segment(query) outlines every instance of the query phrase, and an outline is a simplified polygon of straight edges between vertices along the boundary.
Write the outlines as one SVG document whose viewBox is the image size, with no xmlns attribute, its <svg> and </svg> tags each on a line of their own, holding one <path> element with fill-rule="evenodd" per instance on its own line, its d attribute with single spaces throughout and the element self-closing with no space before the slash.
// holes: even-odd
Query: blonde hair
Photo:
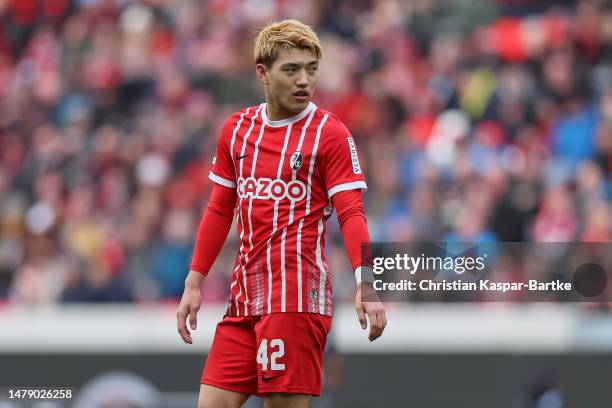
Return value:
<svg viewBox="0 0 612 408">
<path fill-rule="evenodd" d="M 287 49 L 292 48 L 309 49 L 319 60 L 321 57 L 321 46 L 318 38 L 312 27 L 294 19 L 290 19 L 277 22 L 273 22 L 262 28 L 254 42 L 254 57 L 256 63 L 261 63 L 269 67 L 271 66 L 278 56 L 278 53 L 281 48 Z"/>
</svg>

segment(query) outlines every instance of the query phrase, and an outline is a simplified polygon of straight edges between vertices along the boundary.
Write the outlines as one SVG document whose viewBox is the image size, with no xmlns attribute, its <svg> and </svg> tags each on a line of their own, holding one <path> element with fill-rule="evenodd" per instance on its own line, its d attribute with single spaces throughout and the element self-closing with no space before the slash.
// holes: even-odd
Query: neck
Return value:
<svg viewBox="0 0 612 408">
<path fill-rule="evenodd" d="M 300 111 L 296 112 L 288 110 L 283 107 L 276 101 L 270 98 L 266 94 L 266 112 L 268 119 L 274 121 L 286 119 L 290 118 L 300 113 Z"/>
</svg>

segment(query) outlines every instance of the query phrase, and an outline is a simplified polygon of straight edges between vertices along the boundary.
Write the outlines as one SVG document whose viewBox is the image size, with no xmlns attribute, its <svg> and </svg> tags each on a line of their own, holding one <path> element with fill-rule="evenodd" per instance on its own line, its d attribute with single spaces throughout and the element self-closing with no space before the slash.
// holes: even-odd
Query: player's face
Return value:
<svg viewBox="0 0 612 408">
<path fill-rule="evenodd" d="M 308 106 L 317 83 L 317 78 L 319 61 L 313 53 L 306 49 L 292 48 L 288 49 L 281 49 L 276 60 L 269 68 L 261 64 L 257 66 L 258 77 L 265 84 L 267 89 L 266 95 L 269 108 L 274 112 L 267 112 L 270 116 L 274 115 L 278 119 L 288 118 L 302 111 Z"/>
</svg>

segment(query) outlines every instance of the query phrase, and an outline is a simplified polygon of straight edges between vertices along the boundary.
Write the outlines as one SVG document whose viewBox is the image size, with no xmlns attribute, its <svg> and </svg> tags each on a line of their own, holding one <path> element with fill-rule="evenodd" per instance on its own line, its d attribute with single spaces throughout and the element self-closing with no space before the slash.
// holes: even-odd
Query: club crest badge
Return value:
<svg viewBox="0 0 612 408">
<path fill-rule="evenodd" d="M 293 170 L 297 171 L 298 170 L 302 167 L 303 161 L 303 157 L 300 151 L 295 151 L 292 155 L 290 159 L 290 166 Z"/>
</svg>

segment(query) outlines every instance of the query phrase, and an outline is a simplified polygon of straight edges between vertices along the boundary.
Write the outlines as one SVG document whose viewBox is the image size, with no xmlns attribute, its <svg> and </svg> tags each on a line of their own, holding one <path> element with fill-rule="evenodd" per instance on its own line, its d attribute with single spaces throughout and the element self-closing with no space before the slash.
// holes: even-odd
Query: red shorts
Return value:
<svg viewBox="0 0 612 408">
<path fill-rule="evenodd" d="M 285 393 L 321 395 L 322 359 L 328 333 L 331 327 L 331 317 L 312 313 L 275 313 L 261 316 L 232 317 L 226 316 L 218 323 L 213 342 L 204 367 L 201 383 L 232 391 L 263 397 L 264 394 L 280 392 Z"/>
</svg>

